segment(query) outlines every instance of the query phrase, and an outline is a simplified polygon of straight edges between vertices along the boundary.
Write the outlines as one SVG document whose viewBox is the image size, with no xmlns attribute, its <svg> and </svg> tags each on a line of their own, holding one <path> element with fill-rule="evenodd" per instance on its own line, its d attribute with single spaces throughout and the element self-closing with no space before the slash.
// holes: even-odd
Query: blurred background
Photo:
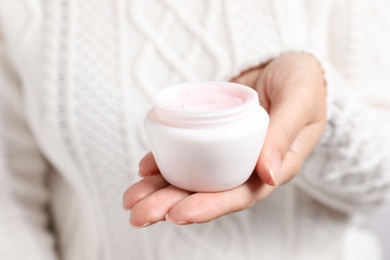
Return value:
<svg viewBox="0 0 390 260">
<path fill-rule="evenodd" d="M 378 238 L 379 238 L 382 245 L 383 252 L 384 256 L 383 260 L 390 260 L 390 205 L 387 205 L 387 207 L 370 217 L 363 225 L 364 228 L 369 230 L 375 233 Z"/>
</svg>

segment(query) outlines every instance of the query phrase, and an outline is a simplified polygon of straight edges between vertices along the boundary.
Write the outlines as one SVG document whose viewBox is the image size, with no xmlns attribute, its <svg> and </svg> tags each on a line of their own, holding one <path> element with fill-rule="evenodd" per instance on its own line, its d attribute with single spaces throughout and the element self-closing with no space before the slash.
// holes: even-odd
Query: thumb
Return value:
<svg viewBox="0 0 390 260">
<path fill-rule="evenodd" d="M 265 106 L 269 113 L 270 118 L 270 122 L 263 148 L 256 166 L 257 173 L 262 181 L 267 184 L 276 186 L 287 181 L 297 174 L 304 161 L 317 144 L 322 134 L 326 119 L 326 91 L 322 69 L 316 59 L 309 55 L 298 53 L 291 53 L 282 56 L 270 63 L 264 70 L 257 83 L 256 87 L 259 94 L 266 101 Z"/>
<path fill-rule="evenodd" d="M 259 80 L 257 87 L 259 94 L 264 96 L 263 99 L 267 101 L 266 104 L 270 118 L 270 122 L 264 145 L 257 164 L 256 170 L 260 178 L 264 183 L 275 186 L 285 182 L 298 172 L 305 159 L 315 147 L 321 135 L 323 123 L 318 123 L 317 114 L 325 114 L 325 94 L 321 84 L 317 84 L 315 80 L 311 77 L 301 77 L 297 80 L 295 75 L 303 75 L 296 72 L 292 77 L 285 77 L 280 80 L 276 73 L 269 73 L 266 71 Z"/>
<path fill-rule="evenodd" d="M 256 170 L 261 180 L 267 184 L 274 186 L 276 186 L 282 183 L 291 176 L 282 176 L 282 167 L 283 161 L 290 149 L 290 148 L 302 129 L 305 125 L 306 113 L 303 105 L 297 100 L 296 100 L 291 96 L 286 101 L 280 100 L 277 102 L 272 104 L 272 108 L 269 112 L 270 118 L 270 122 L 263 148 L 256 166 Z"/>
<path fill-rule="evenodd" d="M 278 97 L 276 102 L 270 101 L 270 108 L 269 112 L 270 118 L 270 123 L 264 143 L 256 168 L 257 173 L 262 181 L 267 184 L 275 186 L 282 184 L 289 180 L 297 174 L 305 160 L 316 146 L 322 134 L 325 124 L 326 119 L 325 104 L 320 105 L 321 109 L 319 113 L 323 114 L 323 118 L 319 119 L 313 119 L 314 106 L 317 102 L 306 102 L 299 93 L 300 91 L 294 90 L 295 93 L 288 93 L 284 96 Z"/>
</svg>

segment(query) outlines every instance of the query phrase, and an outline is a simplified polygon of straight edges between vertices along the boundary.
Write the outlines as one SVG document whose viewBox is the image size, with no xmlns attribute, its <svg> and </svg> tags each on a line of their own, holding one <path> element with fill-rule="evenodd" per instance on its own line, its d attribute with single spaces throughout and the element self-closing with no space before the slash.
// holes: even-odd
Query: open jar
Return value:
<svg viewBox="0 0 390 260">
<path fill-rule="evenodd" d="M 186 83 L 167 88 L 161 91 L 155 99 L 154 106 L 147 114 L 145 125 L 147 135 L 150 146 L 160 172 L 169 183 L 179 188 L 196 192 L 213 192 L 231 189 L 240 185 L 247 181 L 254 169 L 260 154 L 266 134 L 269 122 L 269 117 L 266 111 L 260 106 L 257 92 L 249 87 L 239 84 L 224 82 L 197 82 L 195 83 Z"/>
</svg>

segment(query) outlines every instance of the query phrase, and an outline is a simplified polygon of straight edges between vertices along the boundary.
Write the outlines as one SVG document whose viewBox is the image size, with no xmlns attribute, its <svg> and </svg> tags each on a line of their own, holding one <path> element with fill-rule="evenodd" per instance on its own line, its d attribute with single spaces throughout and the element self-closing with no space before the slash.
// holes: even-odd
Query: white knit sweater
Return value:
<svg viewBox="0 0 390 260">
<path fill-rule="evenodd" d="M 170 259 L 347 259 L 348 251 L 344 248 L 349 223 L 354 216 L 370 212 L 385 202 L 390 186 L 390 152 L 386 150 L 389 142 L 390 40 L 388 8 L 386 1 L 351 0 L 335 1 L 295 0 L 291 1 L 251 0 L 79 0 L 0 0 L 0 107 L 2 111 L 0 149 L 0 260 L 69 260 Z M 306 162 L 298 177 L 249 210 L 229 215 L 206 224 L 179 227 L 169 223 L 160 223 L 145 229 L 132 229 L 128 223 L 128 213 L 121 208 L 121 196 L 125 189 L 137 180 L 137 162 L 148 150 L 142 122 L 154 94 L 161 88 L 185 81 L 212 80 L 227 80 L 248 69 L 290 50 L 305 50 L 322 57 L 327 76 L 329 121 L 321 143 Z"/>
</svg>

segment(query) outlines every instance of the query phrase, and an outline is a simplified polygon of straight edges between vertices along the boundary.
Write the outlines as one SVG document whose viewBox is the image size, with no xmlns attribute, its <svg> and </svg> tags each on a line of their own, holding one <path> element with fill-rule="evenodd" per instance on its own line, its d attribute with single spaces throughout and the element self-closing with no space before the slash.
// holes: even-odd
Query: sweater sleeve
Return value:
<svg viewBox="0 0 390 260">
<path fill-rule="evenodd" d="M 366 103 L 363 98 L 359 96 L 358 92 L 352 91 L 351 86 L 333 70 L 328 68 L 328 89 L 331 100 L 328 104 L 329 118 L 324 135 L 320 143 L 305 163 L 295 182 L 302 189 L 323 203 L 347 213 L 368 213 L 384 203 L 389 196 L 390 182 L 390 153 L 388 145 L 383 145 L 390 143 L 389 123 L 382 116 L 384 112 Z"/>
<path fill-rule="evenodd" d="M 340 34 L 340 30 L 347 30 L 350 35 L 345 37 L 343 41 L 333 41 L 332 52 L 338 57 L 322 61 L 327 80 L 328 94 L 328 121 L 322 141 L 306 161 L 299 175 L 294 181 L 301 189 L 326 205 L 347 213 L 370 213 L 388 200 L 390 189 L 390 151 L 389 147 L 390 139 L 390 106 L 374 102 L 367 96 L 368 91 L 375 92 L 380 90 L 371 84 L 379 79 L 363 71 L 353 74 L 353 70 L 358 71 L 359 63 L 363 66 L 373 66 L 384 63 L 377 59 L 375 64 L 370 59 L 362 60 L 357 59 L 356 53 L 362 40 L 356 32 L 361 33 L 357 28 L 348 28 L 348 24 L 356 27 L 356 23 L 351 22 L 354 16 L 349 16 L 348 20 L 344 27 L 341 20 L 338 28 L 331 28 L 330 34 Z M 390 81 L 382 74 L 382 89 L 386 89 L 386 93 L 375 93 L 370 96 L 382 96 L 390 92 Z M 336 9 L 342 20 L 347 18 L 343 10 L 353 9 L 340 6 Z M 390 58 L 383 53 L 376 58 L 383 59 Z M 370 54 L 362 48 L 364 54 L 367 58 Z M 341 57 L 350 52 L 351 58 Z M 351 47 L 343 50 L 349 43 Z M 369 11 L 363 7 L 362 12 Z M 352 6 L 354 2 L 348 1 Z M 336 35 L 330 35 L 330 39 Z M 352 41 L 347 43 L 348 38 Z M 386 70 L 375 70 L 383 72 Z M 353 15 L 358 15 L 357 11 Z M 365 18 L 367 13 L 363 13 Z M 336 15 L 333 19 L 338 19 Z"/>
<path fill-rule="evenodd" d="M 38 260 L 52 260 L 56 259 L 53 235 L 49 228 L 49 220 L 47 207 L 49 196 L 46 182 L 49 169 L 48 165 L 40 153 L 32 135 L 29 130 L 23 111 L 22 95 L 15 72 L 13 71 L 3 43 L 0 38 L 0 259 L 13 260 L 27 259 Z"/>
</svg>

